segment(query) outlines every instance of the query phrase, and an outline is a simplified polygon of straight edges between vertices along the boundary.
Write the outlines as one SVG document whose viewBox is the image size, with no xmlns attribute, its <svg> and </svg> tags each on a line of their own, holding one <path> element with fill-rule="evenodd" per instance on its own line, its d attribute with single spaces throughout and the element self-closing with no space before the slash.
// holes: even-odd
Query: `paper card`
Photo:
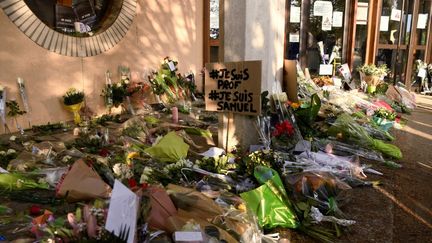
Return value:
<svg viewBox="0 0 432 243">
<path fill-rule="evenodd" d="M 119 181 L 115 179 L 114 187 L 111 198 L 107 217 L 107 221 L 105 227 L 108 231 L 112 232 L 119 237 L 121 231 L 125 229 L 125 228 L 129 230 L 128 239 L 127 243 L 133 243 L 135 240 L 135 236 L 138 210 L 140 205 L 138 196 L 128 188 Z"/>
<path fill-rule="evenodd" d="M 290 10 L 290 23 L 300 23 L 301 15 L 301 8 L 299 7 L 297 7 L 293 5 L 291 5 Z"/>
<path fill-rule="evenodd" d="M 300 35 L 297 33 L 290 33 L 289 36 L 289 42 L 294 43 L 299 43 L 300 41 Z"/>
<path fill-rule="evenodd" d="M 428 14 L 418 14 L 417 30 L 418 29 L 426 29 L 428 18 Z"/>
<path fill-rule="evenodd" d="M 332 28 L 332 16 L 330 15 L 324 15 L 322 18 L 322 30 L 325 31 L 330 31 Z"/>
<path fill-rule="evenodd" d="M 333 80 L 334 87 L 335 86 L 339 88 L 342 86 L 342 80 L 339 78 L 334 77 Z"/>
<path fill-rule="evenodd" d="M 180 231 L 176 231 L 174 235 L 175 242 L 203 242 L 203 240 L 204 240 L 201 232 Z"/>
<path fill-rule="evenodd" d="M 396 10 L 395 8 L 391 10 L 391 13 L 390 20 L 395 21 L 400 21 L 401 19 L 401 10 L 397 9 Z"/>
<path fill-rule="evenodd" d="M 343 27 L 343 12 L 339 11 L 335 11 L 334 13 L 333 11 L 333 21 L 332 26 L 335 27 Z"/>
<path fill-rule="evenodd" d="M 168 61 L 168 64 L 170 71 L 175 71 L 175 69 L 176 69 L 174 64 L 171 60 L 169 63 Z"/>
<path fill-rule="evenodd" d="M 256 115 L 261 114 L 261 61 L 245 61 L 241 62 L 211 63 L 206 64 L 205 77 L 205 98 L 206 110 L 221 112 L 228 112 L 252 115 Z"/>
<path fill-rule="evenodd" d="M 425 68 L 421 68 L 418 73 L 417 76 L 422 78 L 426 78 L 427 74 L 426 69 Z"/>
<path fill-rule="evenodd" d="M 348 64 L 344 63 L 346 64 L 341 65 L 341 68 L 340 66 L 339 71 L 347 82 L 348 81 L 351 79 L 351 72 L 349 67 Z"/>
<path fill-rule="evenodd" d="M 367 24 L 368 14 L 368 3 L 359 2 L 358 4 L 357 11 L 357 15 L 356 24 L 359 25 L 365 25 Z"/>
<path fill-rule="evenodd" d="M 331 1 L 315 1 L 313 11 L 313 15 L 316 16 L 331 16 L 333 12 L 333 6 Z"/>
<path fill-rule="evenodd" d="M 380 21 L 380 31 L 388 31 L 389 29 L 389 18 L 391 17 L 387 16 L 381 16 Z"/>
<path fill-rule="evenodd" d="M 319 73 L 319 75 L 333 75 L 333 65 L 329 64 L 320 64 Z"/>
</svg>

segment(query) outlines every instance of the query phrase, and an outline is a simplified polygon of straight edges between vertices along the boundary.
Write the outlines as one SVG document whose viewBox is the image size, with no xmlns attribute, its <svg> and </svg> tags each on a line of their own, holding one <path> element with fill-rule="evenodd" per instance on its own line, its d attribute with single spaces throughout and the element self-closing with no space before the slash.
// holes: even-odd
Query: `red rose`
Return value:
<svg viewBox="0 0 432 243">
<path fill-rule="evenodd" d="M 40 206 L 36 205 L 32 205 L 29 210 L 30 215 L 34 216 L 38 216 L 42 214 L 42 210 Z"/>
</svg>

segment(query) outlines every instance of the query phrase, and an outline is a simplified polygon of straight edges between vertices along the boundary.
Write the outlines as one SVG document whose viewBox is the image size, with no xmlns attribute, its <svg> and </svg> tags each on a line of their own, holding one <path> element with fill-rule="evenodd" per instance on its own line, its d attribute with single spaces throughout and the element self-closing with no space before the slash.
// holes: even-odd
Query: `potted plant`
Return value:
<svg viewBox="0 0 432 243">
<path fill-rule="evenodd" d="M 74 113 L 74 121 L 77 125 L 81 122 L 81 118 L 79 112 L 83 104 L 84 98 L 84 92 L 80 91 L 78 91 L 74 88 L 70 88 L 63 97 L 63 104 L 65 105 L 66 109 Z"/>
<path fill-rule="evenodd" d="M 385 64 L 377 66 L 374 64 L 364 64 L 364 65 L 357 68 L 357 72 L 358 71 L 361 73 L 362 79 L 366 82 L 367 86 L 367 93 L 373 94 L 376 90 L 377 85 L 379 85 L 383 79 L 388 73 L 389 70 Z"/>
</svg>

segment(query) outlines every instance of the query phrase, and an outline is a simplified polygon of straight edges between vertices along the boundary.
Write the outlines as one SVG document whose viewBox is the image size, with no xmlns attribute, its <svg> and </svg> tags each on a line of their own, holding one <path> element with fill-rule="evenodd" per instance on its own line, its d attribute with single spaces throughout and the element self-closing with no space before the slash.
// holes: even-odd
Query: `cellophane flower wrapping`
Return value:
<svg viewBox="0 0 432 243">
<path fill-rule="evenodd" d="M 240 194 L 241 198 L 245 201 L 248 208 L 257 216 L 259 225 L 265 229 L 272 229 L 278 227 L 297 228 L 299 225 L 295 212 L 292 207 L 292 204 L 287 195 L 281 179 L 276 171 L 267 167 L 259 166 L 255 168 L 254 174 L 255 178 L 263 185 L 253 190 Z"/>
<path fill-rule="evenodd" d="M 355 122 L 353 118 L 347 114 L 341 114 L 337 119 L 332 125 L 332 126 L 328 131 L 329 134 L 335 137 L 340 137 L 344 140 L 354 142 L 358 144 L 366 146 L 383 153 L 383 154 L 396 159 L 402 159 L 402 154 L 400 150 L 397 146 L 390 144 L 384 142 L 380 140 L 372 138 L 362 126 Z"/>
</svg>

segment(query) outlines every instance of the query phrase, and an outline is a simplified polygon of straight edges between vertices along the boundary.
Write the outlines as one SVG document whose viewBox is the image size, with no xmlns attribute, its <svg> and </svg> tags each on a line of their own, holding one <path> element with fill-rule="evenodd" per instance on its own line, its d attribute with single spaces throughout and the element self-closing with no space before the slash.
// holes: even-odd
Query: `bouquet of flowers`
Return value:
<svg viewBox="0 0 432 243">
<path fill-rule="evenodd" d="M 371 64 L 369 65 L 365 64 L 365 65 L 358 67 L 356 70 L 360 72 L 362 76 L 362 80 L 364 80 L 368 86 L 367 88 L 367 92 L 371 94 L 375 92 L 376 88 L 381 82 L 384 77 L 388 74 L 389 70 L 385 64 L 377 66 L 375 64 Z"/>
<path fill-rule="evenodd" d="M 83 104 L 84 100 L 84 92 L 76 90 L 75 88 L 70 88 L 63 97 L 63 104 L 65 105 L 66 109 L 74 113 L 74 120 L 75 124 L 79 124 L 81 122 L 81 118 L 79 112 Z"/>
<path fill-rule="evenodd" d="M 328 131 L 329 135 L 339 138 L 343 139 L 345 141 L 353 142 L 357 144 L 362 145 L 375 150 L 395 159 L 402 159 L 402 154 L 400 150 L 397 146 L 390 144 L 385 143 L 381 140 L 376 139 L 372 138 L 364 128 L 355 121 L 352 117 L 347 114 L 341 114 L 337 119 L 332 125 L 332 126 Z"/>
<path fill-rule="evenodd" d="M 6 102 L 6 106 L 9 110 L 7 114 L 9 116 L 13 118 L 16 124 L 17 128 L 20 132 L 22 134 L 24 134 L 24 130 L 23 129 L 18 122 L 17 117 L 22 115 L 26 113 L 26 111 L 21 110 L 18 104 L 15 100 L 11 100 L 11 101 Z"/>
<path fill-rule="evenodd" d="M 181 99 L 185 99 L 188 94 L 193 99 L 193 94 L 196 88 L 193 75 L 187 75 L 186 78 L 177 72 L 178 70 L 177 66 L 178 62 L 166 57 L 162 62 L 159 70 L 153 72 L 151 76 L 149 76 L 149 80 L 152 89 L 155 95 L 162 99 L 162 102 L 174 103 Z"/>
<path fill-rule="evenodd" d="M 129 98 L 131 96 L 135 93 L 141 90 L 142 86 L 131 83 L 130 78 L 130 72 L 129 68 L 123 67 L 119 68 L 121 75 L 120 83 L 112 84 L 111 78 L 111 74 L 108 70 L 106 73 L 106 85 L 102 91 L 102 95 L 105 100 L 105 105 L 111 110 L 112 107 L 118 107 L 124 104 L 126 100 L 128 103 L 128 108 L 132 115 L 134 111 Z"/>
</svg>

